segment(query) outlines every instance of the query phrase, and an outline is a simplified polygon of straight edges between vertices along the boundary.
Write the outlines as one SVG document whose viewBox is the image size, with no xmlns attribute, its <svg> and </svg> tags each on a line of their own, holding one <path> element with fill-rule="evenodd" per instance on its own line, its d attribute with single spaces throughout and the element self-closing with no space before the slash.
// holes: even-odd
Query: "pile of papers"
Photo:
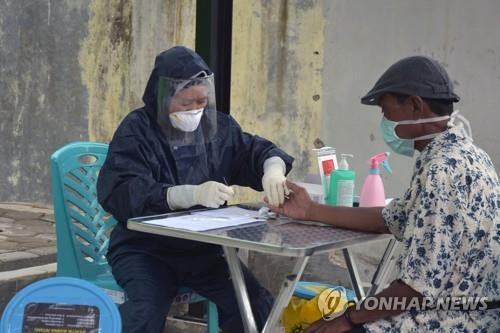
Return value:
<svg viewBox="0 0 500 333">
<path fill-rule="evenodd" d="M 217 209 L 188 212 L 184 215 L 179 215 L 152 220 L 144 221 L 143 223 L 156 225 L 173 228 L 182 229 L 193 231 L 205 231 L 215 229 L 231 227 L 252 223 L 259 221 L 264 221 L 267 219 L 260 215 L 258 211 L 240 208 L 241 207 L 230 207 Z"/>
</svg>

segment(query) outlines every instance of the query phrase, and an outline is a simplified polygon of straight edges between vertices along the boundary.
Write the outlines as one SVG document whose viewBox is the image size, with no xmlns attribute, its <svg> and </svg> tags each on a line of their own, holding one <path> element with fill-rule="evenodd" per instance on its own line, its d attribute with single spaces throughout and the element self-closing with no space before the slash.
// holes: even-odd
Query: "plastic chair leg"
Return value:
<svg viewBox="0 0 500 333">
<path fill-rule="evenodd" d="M 210 333 L 219 333 L 218 317 L 217 308 L 216 304 L 212 302 L 208 301 L 207 302 L 207 326 L 208 328 L 207 332 Z"/>
</svg>

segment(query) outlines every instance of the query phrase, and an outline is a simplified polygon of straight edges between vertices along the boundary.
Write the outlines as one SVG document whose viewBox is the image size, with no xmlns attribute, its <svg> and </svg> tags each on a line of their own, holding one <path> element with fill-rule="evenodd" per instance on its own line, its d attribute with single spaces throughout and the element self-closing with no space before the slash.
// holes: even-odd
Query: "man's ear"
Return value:
<svg viewBox="0 0 500 333">
<path fill-rule="evenodd" d="M 425 104 L 423 100 L 420 96 L 410 95 L 407 100 L 408 106 L 412 112 L 414 112 L 416 117 L 419 118 L 423 115 Z"/>
</svg>

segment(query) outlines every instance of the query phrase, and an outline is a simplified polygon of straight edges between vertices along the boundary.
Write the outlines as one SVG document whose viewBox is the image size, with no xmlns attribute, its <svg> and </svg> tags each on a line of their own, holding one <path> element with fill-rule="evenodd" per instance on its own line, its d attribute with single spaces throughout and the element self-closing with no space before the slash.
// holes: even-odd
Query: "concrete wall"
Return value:
<svg viewBox="0 0 500 333">
<path fill-rule="evenodd" d="M 492 0 L 417 1 L 407 0 L 351 1 L 345 0 L 234 1 L 231 113 L 246 130 L 271 139 L 297 158 L 292 178 L 301 180 L 306 172 L 316 172 L 316 162 L 311 152 L 316 137 L 343 152 L 354 153 L 356 157 L 352 165 L 358 173 L 358 191 L 367 172 L 366 159 L 374 153 L 387 149 L 378 131 L 380 115 L 376 107 L 361 106 L 359 99 L 390 64 L 402 57 L 412 54 L 428 54 L 441 61 L 449 71 L 462 98 L 459 107 L 471 121 L 475 141 L 488 152 L 498 167 L 500 163 L 499 139 L 496 133 L 500 115 L 497 111 L 500 97 L 499 28 L 500 2 Z M 195 0 L 85 0 L 57 1 L 7 0 L 0 3 L 0 153 L 4 158 L 0 173 L 0 201 L 26 201 L 50 203 L 48 158 L 53 151 L 65 143 L 76 140 L 108 141 L 120 120 L 133 108 L 142 105 L 141 96 L 156 53 L 176 44 L 194 46 Z M 413 161 L 393 154 L 394 176 L 385 179 L 388 195 L 400 195 L 408 183 Z M 249 262 L 262 268 L 260 274 L 274 284 L 280 269 L 273 264 L 283 260 L 253 258 Z M 363 263 L 363 275 L 368 274 L 381 247 L 359 248 L 358 257 Z M 310 265 L 318 274 L 309 278 L 329 280 L 332 273 L 319 269 L 328 260 L 335 261 L 335 255 L 326 255 Z M 260 194 L 244 192 L 239 200 L 260 199 Z"/>
<path fill-rule="evenodd" d="M 331 50 L 325 47 L 329 42 L 331 35 L 326 33 L 329 22 L 325 12 L 330 5 L 330 1 L 266 1 L 234 1 L 232 67 L 231 114 L 237 119 L 245 130 L 269 138 L 296 158 L 291 178 L 301 181 L 307 172 L 317 172 L 317 163 L 312 151 L 316 139 L 321 138 L 324 142 L 336 146 L 330 141 L 329 132 L 322 132 L 326 120 L 332 114 L 337 111 L 327 104 L 324 96 L 330 96 L 331 74 L 324 69 L 331 57 Z M 274 293 L 278 293 L 283 277 L 293 269 L 293 259 L 250 252 L 249 265 L 262 283 Z M 302 279 L 338 283 L 349 286 L 340 250 L 313 257 L 309 263 Z M 369 251 L 362 247 L 356 257 L 361 264 L 361 274 L 364 281 L 368 281 L 374 269 L 374 265 L 381 255 L 383 248 L 379 246 L 370 246 Z M 262 200 L 262 194 L 243 189 L 236 200 Z M 363 255 L 368 251 L 371 255 Z"/>
<path fill-rule="evenodd" d="M 318 137 L 326 144 L 337 148 L 338 152 L 354 153 L 355 158 L 351 165 L 358 173 L 357 188 L 358 193 L 368 172 L 367 158 L 378 152 L 389 150 L 379 132 L 380 113 L 378 107 L 368 107 L 360 104 L 360 97 L 368 91 L 386 68 L 398 59 L 408 55 L 423 54 L 435 57 L 446 67 L 455 83 L 457 93 L 463 98 L 458 107 L 471 122 L 475 141 L 489 153 L 498 169 L 500 165 L 499 138 L 496 134 L 500 116 L 497 110 L 500 100 L 500 40 L 496 34 L 500 29 L 500 2 L 491 0 L 467 1 L 395 0 L 361 1 L 336 0 L 328 1 L 235 1 L 233 26 L 232 113 L 245 129 L 271 139 L 297 158 L 292 178 L 301 179 L 306 172 L 316 172 L 316 163 L 311 153 L 314 139 Z M 252 254 L 249 261 L 265 284 L 276 292 L 279 286 L 277 279 L 289 270 L 292 263 L 280 258 Z M 401 195 L 409 184 L 414 160 L 393 154 L 391 158 L 394 176 L 384 177 L 388 196 Z M 369 280 L 385 246 L 385 242 L 353 248 L 364 282 Z M 315 258 L 308 267 L 308 279 L 345 282 L 336 270 L 324 263 L 342 261 L 338 252 Z M 241 198 L 261 199 L 262 195 L 244 193 Z"/>
<path fill-rule="evenodd" d="M 433 57 L 443 64 L 454 81 L 456 92 L 462 99 L 456 106 L 471 123 L 475 143 L 487 151 L 494 162 L 498 171 L 500 167 L 500 138 L 498 134 L 500 95 L 500 39 L 498 35 L 500 28 L 500 2 L 493 0 L 466 1 L 397 0 L 359 1 L 337 0 L 325 2 L 325 59 L 323 85 L 324 120 L 321 130 L 322 138 L 342 152 L 354 153 L 355 157 L 352 165 L 358 173 L 357 190 L 359 191 L 368 172 L 366 161 L 373 153 L 388 150 L 379 131 L 380 108 L 361 105 L 360 99 L 373 85 L 378 78 L 392 63 L 405 56 L 421 54 Z M 409 183 L 414 160 L 393 154 L 391 160 L 395 175 L 385 178 L 386 190 L 391 197 L 401 194 Z"/>
<path fill-rule="evenodd" d="M 499 138 L 495 135 L 500 83 L 500 39 L 495 37 L 500 25 L 496 14 L 500 12 L 500 3 L 492 0 L 466 1 L 412 1 L 380 0 L 376 2 L 328 1 L 253 1 L 234 1 L 232 93 L 232 113 L 245 129 L 273 140 L 297 158 L 293 177 L 300 180 L 306 172 L 315 172 L 316 164 L 310 151 L 317 136 L 340 151 L 357 155 L 352 165 L 358 173 L 358 191 L 367 172 L 366 159 L 373 153 L 387 149 L 378 131 L 379 114 L 376 107 L 361 106 L 359 99 L 389 65 L 401 57 L 413 54 L 432 55 L 446 65 L 462 99 L 458 106 L 471 121 L 476 142 L 489 153 L 498 167 L 500 160 L 498 149 Z M 175 44 L 194 45 L 195 0 L 184 1 L 174 0 L 50 1 L 12 0 L 0 2 L 0 154 L 6 158 L 0 172 L 0 201 L 15 200 L 49 203 L 48 157 L 56 148 L 69 141 L 80 140 L 108 141 L 120 120 L 132 109 L 141 105 L 142 92 L 156 53 Z M 393 154 L 394 176 L 385 177 L 388 195 L 400 195 L 408 181 L 413 161 Z"/>
<path fill-rule="evenodd" d="M 155 55 L 166 49 L 178 44 L 194 47 L 195 41 L 196 1 L 157 0 L 153 1 L 128 0 L 99 1 L 91 2 L 91 16 L 88 22 L 88 34 L 83 41 L 79 56 L 83 81 L 89 93 L 87 109 L 89 117 L 88 130 L 90 140 L 108 142 L 111 138 L 120 120 L 132 110 L 143 105 L 142 94 L 154 64 Z"/>
<path fill-rule="evenodd" d="M 374 1 L 324 0 L 325 33 L 323 83 L 323 119 L 320 137 L 329 145 L 336 147 L 339 152 L 353 153 L 355 158 L 351 165 L 357 172 L 356 192 L 360 192 L 362 184 L 368 172 L 367 159 L 375 153 L 388 150 L 379 131 L 379 124 L 381 117 L 380 108 L 361 105 L 360 99 L 391 64 L 405 56 L 420 54 L 431 56 L 440 61 L 447 70 L 455 85 L 455 89 L 461 100 L 456 106 L 470 122 L 475 143 L 484 149 L 490 155 L 498 172 L 500 168 L 500 138 L 498 134 L 500 95 L 500 41 L 497 34 L 500 30 L 500 2 L 493 0 L 480 0 L 472 2 L 465 0 L 419 0 L 382 0 Z M 394 154 L 390 157 L 394 173 L 391 177 L 383 174 L 387 195 L 395 197 L 402 194 L 409 184 L 415 160 Z M 357 261 L 362 265 L 361 274 L 366 281 L 372 273 L 374 265 L 380 257 L 384 243 L 353 248 Z"/>
<path fill-rule="evenodd" d="M 277 144 L 296 158 L 292 175 L 300 180 L 307 171 L 315 171 L 316 162 L 311 158 L 311 149 L 321 127 L 322 107 L 322 77 L 324 38 L 323 2 L 318 0 L 296 1 L 234 1 L 233 16 L 233 34 L 231 100 L 231 113 L 239 122 L 245 130 L 267 138 Z M 251 191 L 244 191 L 239 200 L 262 200 L 262 194 L 244 195 Z"/>
<path fill-rule="evenodd" d="M 118 123 L 130 110 L 141 105 L 142 94 L 157 53 L 179 43 L 194 48 L 196 9 L 196 0 L 117 0 L 103 1 L 78 0 L 58 1 L 8 0 L 0 2 L 0 106 L 0 156 L 4 156 L 0 174 L 0 201 L 24 201 L 44 203 L 51 203 L 49 175 L 49 156 L 59 147 L 68 142 L 80 140 L 109 141 Z"/>
<path fill-rule="evenodd" d="M 80 69 L 78 61 L 79 44 L 86 35 L 86 22 L 89 16 L 88 1 L 79 0 L 71 1 L 47 1 L 13 0 L 0 2 L 0 155 L 3 161 L 0 170 L 0 201 L 13 200 L 48 202 L 50 197 L 50 189 L 48 179 L 48 161 L 51 151 L 65 142 L 72 140 L 88 140 L 86 109 L 88 94 L 80 79 Z"/>
</svg>

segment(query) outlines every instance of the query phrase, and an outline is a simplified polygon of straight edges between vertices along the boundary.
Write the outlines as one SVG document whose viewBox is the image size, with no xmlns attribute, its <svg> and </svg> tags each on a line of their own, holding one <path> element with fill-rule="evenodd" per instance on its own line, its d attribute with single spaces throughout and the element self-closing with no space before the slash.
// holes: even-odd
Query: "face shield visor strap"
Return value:
<svg viewBox="0 0 500 333">
<path fill-rule="evenodd" d="M 162 131 L 172 146 L 178 146 L 190 144 L 201 139 L 205 142 L 213 141 L 217 130 L 217 118 L 213 75 L 207 76 L 195 77 L 191 79 L 177 79 L 165 77 L 160 77 L 158 82 L 157 121 Z M 203 114 L 196 130 L 189 132 L 185 132 L 173 126 L 170 119 L 170 113 L 175 112 L 192 111 L 200 108 L 203 108 Z M 203 71 L 202 75 L 207 75 Z"/>
</svg>

